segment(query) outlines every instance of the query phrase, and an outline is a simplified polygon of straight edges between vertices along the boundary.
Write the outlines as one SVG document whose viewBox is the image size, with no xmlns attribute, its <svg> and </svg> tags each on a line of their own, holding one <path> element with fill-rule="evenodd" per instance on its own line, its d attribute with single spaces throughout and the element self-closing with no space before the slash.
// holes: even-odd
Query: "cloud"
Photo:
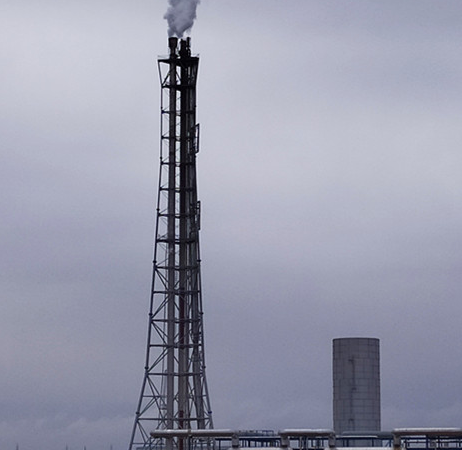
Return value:
<svg viewBox="0 0 462 450">
<path fill-rule="evenodd" d="M 0 422 L 0 430 L 2 434 L 2 440 L 5 446 L 13 447 L 17 445 L 21 448 L 26 449 L 35 448 L 37 444 L 42 446 L 44 442 L 49 442 L 50 449 L 97 447 L 102 448 L 123 449 L 128 443 L 127 437 L 130 429 L 131 418 L 125 417 L 102 417 L 95 420 L 90 420 L 86 418 L 80 418 L 76 420 L 71 420 L 62 414 L 54 416 L 30 420 L 4 421 Z M 53 435 L 53 441 L 48 438 Z"/>
<path fill-rule="evenodd" d="M 216 424 L 225 428 L 331 427 L 331 339 L 358 334 L 382 338 L 383 426 L 453 425 L 460 420 L 461 406 L 452 400 L 460 390 L 461 356 L 459 343 L 460 292 L 461 186 L 459 60 L 461 3 L 449 1 L 444 9 L 423 0 L 416 9 L 395 0 L 379 4 L 293 1 L 290 8 L 278 1 L 264 2 L 202 2 L 200 26 L 194 28 L 192 50 L 201 54 L 197 111 L 201 126 L 201 150 L 198 156 L 199 194 L 202 204 L 202 243 L 207 372 Z M 142 0 L 134 5 L 100 0 L 88 7 L 79 2 L 50 2 L 38 7 L 27 1 L 9 4 L 0 19 L 2 32 L 1 111 L 1 275 L 2 303 L 0 349 L 4 388 L 0 440 L 3 447 L 42 448 L 126 446 L 142 377 L 150 277 L 158 163 L 159 89 L 155 55 L 167 52 L 163 6 Z"/>
</svg>

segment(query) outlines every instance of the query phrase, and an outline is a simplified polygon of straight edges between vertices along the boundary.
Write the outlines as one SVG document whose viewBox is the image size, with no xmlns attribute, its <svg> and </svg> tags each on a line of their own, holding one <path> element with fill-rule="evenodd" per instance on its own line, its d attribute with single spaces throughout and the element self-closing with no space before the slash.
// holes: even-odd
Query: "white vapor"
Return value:
<svg viewBox="0 0 462 450">
<path fill-rule="evenodd" d="M 169 8 L 164 17 L 168 22 L 168 33 L 169 37 L 176 36 L 180 38 L 183 36 L 184 32 L 189 30 L 192 28 L 196 15 L 196 10 L 200 0 L 169 0 Z"/>
</svg>

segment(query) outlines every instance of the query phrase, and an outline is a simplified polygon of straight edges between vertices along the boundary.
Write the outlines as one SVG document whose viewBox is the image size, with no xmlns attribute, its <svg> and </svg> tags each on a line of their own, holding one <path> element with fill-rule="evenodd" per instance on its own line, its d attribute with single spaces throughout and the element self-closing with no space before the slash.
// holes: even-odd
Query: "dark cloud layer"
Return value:
<svg viewBox="0 0 462 450">
<path fill-rule="evenodd" d="M 462 6 L 459 1 L 282 1 L 202 0 L 194 28 L 193 49 L 200 53 L 199 108 L 202 147 L 199 157 L 199 186 L 203 209 L 202 246 L 208 376 L 217 428 L 331 427 L 331 340 L 343 336 L 368 336 L 381 338 L 383 428 L 414 426 L 459 426 L 462 419 L 460 326 L 462 195 L 459 116 L 462 102 L 460 50 Z M 159 92 L 156 57 L 167 51 L 167 25 L 163 17 L 168 6 L 145 0 L 134 2 L 99 0 L 91 3 L 4 1 L 0 18 L 0 78 L 1 188 L 1 267 L 0 361 L 3 377 L 0 438 L 1 448 L 44 449 L 126 447 L 141 382 L 149 292 L 158 159 Z"/>
</svg>

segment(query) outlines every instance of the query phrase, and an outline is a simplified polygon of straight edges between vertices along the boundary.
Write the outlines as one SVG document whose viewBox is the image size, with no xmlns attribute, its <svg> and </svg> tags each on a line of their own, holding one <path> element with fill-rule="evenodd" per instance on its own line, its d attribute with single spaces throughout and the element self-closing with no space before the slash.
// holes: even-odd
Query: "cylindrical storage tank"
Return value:
<svg viewBox="0 0 462 450">
<path fill-rule="evenodd" d="M 379 338 L 339 338 L 333 340 L 333 424 L 336 434 L 348 432 L 380 431 L 381 427 L 380 380 L 380 351 Z"/>
</svg>

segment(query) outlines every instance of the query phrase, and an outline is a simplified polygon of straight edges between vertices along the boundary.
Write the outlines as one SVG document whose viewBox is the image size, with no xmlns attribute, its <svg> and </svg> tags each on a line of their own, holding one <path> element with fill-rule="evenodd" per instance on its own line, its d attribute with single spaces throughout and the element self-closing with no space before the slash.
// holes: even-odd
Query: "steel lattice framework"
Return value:
<svg viewBox="0 0 462 450">
<path fill-rule="evenodd" d="M 161 85 L 161 152 L 152 283 L 145 372 L 129 449 L 152 448 L 155 444 L 149 434 L 152 430 L 195 429 L 213 428 L 205 371 L 201 286 L 199 237 L 200 221 L 200 204 L 197 197 L 196 166 L 196 155 L 198 151 L 199 129 L 196 119 L 196 88 L 199 57 L 191 55 L 190 39 L 169 38 L 169 58 L 160 58 L 158 62 Z M 184 448 L 181 438 L 173 438 L 166 441 L 166 449 Z"/>
</svg>

